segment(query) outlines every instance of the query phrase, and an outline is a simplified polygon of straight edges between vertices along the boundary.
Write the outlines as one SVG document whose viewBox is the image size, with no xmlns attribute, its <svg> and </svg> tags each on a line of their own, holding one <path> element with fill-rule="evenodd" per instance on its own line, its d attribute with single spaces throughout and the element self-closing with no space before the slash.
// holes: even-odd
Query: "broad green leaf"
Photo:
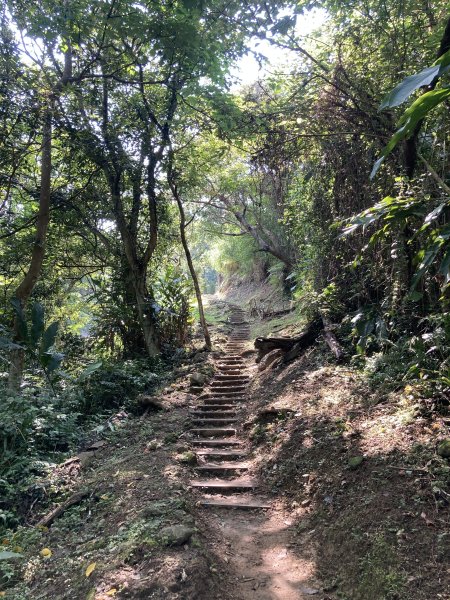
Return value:
<svg viewBox="0 0 450 600">
<path fill-rule="evenodd" d="M 52 346 L 54 345 L 58 331 L 59 323 L 54 321 L 45 331 L 42 338 L 41 348 L 40 353 L 43 354 L 47 353 Z"/>
<path fill-rule="evenodd" d="M 0 551 L 0 560 L 7 560 L 12 559 L 19 558 L 22 556 L 21 554 L 9 551 Z"/>
<path fill-rule="evenodd" d="M 64 354 L 48 352 L 49 353 L 44 353 L 40 355 L 40 362 L 43 367 L 50 373 L 54 372 L 59 367 L 61 363 L 64 358 Z"/>
<path fill-rule="evenodd" d="M 425 93 L 420 96 L 407 108 L 398 122 L 398 126 L 406 125 L 408 136 L 413 131 L 417 123 L 422 119 L 434 108 L 448 97 L 450 96 L 450 86 L 446 86 Z"/>
<path fill-rule="evenodd" d="M 397 130 L 393 135 L 388 143 L 383 150 L 380 158 L 375 163 L 370 175 L 370 179 L 374 179 L 373 178 L 379 169 L 384 160 L 393 150 L 400 141 L 409 134 L 409 132 L 406 125 Z"/>
<path fill-rule="evenodd" d="M 440 69 L 439 75 L 443 74 L 448 68 L 450 65 L 450 50 L 447 50 L 444 54 L 437 59 L 434 64 L 439 65 L 441 70 Z"/>
<path fill-rule="evenodd" d="M 411 285 L 411 291 L 414 291 L 423 276 L 427 271 L 435 259 L 440 250 L 443 242 L 439 240 L 431 244 L 430 246 L 420 253 L 417 254 L 421 257 L 421 261 L 413 277 Z"/>
<path fill-rule="evenodd" d="M 89 376 L 101 367 L 103 363 L 101 361 L 99 362 L 91 363 L 91 364 L 87 366 L 79 376 L 77 379 L 77 382 L 81 382 L 88 378 Z"/>
<path fill-rule="evenodd" d="M 412 291 L 414 292 L 409 293 L 407 297 L 410 301 L 415 302 L 420 301 L 423 297 L 423 293 L 416 291 Z"/>
<path fill-rule="evenodd" d="M 32 311 L 32 325 L 30 335 L 30 342 L 33 348 L 35 348 L 44 330 L 44 307 L 39 303 L 37 302 L 33 304 Z"/>
<path fill-rule="evenodd" d="M 375 176 L 384 160 L 403 139 L 406 139 L 412 135 L 418 123 L 434 108 L 450 96 L 450 87 L 446 86 L 437 90 L 433 90 L 422 95 L 416 100 L 405 110 L 398 123 L 399 129 L 394 133 L 389 142 L 383 150 L 380 157 L 375 163 L 369 178 L 371 179 Z"/>
<path fill-rule="evenodd" d="M 414 91 L 431 83 L 435 77 L 439 75 L 440 65 L 433 65 L 416 74 L 408 76 L 383 98 L 380 106 L 380 110 L 395 107 L 405 102 Z"/>
<path fill-rule="evenodd" d="M 5 337 L 0 337 L 0 349 L 11 350 L 16 350 L 23 349 L 24 347 L 18 344 L 13 342 L 9 339 Z"/>
</svg>

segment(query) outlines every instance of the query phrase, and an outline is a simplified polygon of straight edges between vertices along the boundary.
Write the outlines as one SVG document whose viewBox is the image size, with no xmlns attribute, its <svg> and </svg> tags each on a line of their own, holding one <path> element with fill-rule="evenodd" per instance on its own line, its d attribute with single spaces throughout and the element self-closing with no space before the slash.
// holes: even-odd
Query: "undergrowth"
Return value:
<svg viewBox="0 0 450 600">
<path fill-rule="evenodd" d="M 141 393 L 152 393 L 167 380 L 167 364 L 160 359 L 137 359 L 116 363 L 105 363 L 82 382 L 62 376 L 52 390 L 46 387 L 44 380 L 34 373 L 27 373 L 19 395 L 11 395 L 4 383 L 0 392 L 3 399 L 0 405 L 0 446 L 2 450 L 0 456 L 0 534 L 8 528 L 15 527 L 23 520 L 32 503 L 42 492 L 35 489 L 36 479 L 45 477 L 55 465 L 80 448 L 86 440 L 101 436 L 104 431 L 115 428 L 108 417 L 119 410 L 134 414 L 141 410 L 135 398 Z"/>
</svg>

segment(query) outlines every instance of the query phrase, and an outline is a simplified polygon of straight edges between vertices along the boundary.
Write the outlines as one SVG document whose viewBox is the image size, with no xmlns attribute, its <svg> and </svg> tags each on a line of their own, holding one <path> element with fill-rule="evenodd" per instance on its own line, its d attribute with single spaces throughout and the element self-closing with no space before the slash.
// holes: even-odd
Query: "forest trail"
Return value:
<svg viewBox="0 0 450 600">
<path fill-rule="evenodd" d="M 199 397 L 200 404 L 193 413 L 191 434 L 193 450 L 197 457 L 196 473 L 201 477 L 190 482 L 192 488 L 201 494 L 199 504 L 211 513 L 208 518 L 211 529 L 220 531 L 221 541 L 218 545 L 225 543 L 225 560 L 230 566 L 229 576 L 233 582 L 232 598 L 239 600 L 255 599 L 262 600 L 298 600 L 320 593 L 317 583 L 313 580 L 314 564 L 310 559 L 297 557 L 293 552 L 292 531 L 288 530 L 292 522 L 279 505 L 275 509 L 276 499 L 272 496 L 269 500 L 261 491 L 261 481 L 251 476 L 253 465 L 248 449 L 249 441 L 243 429 L 243 418 L 247 395 L 246 390 L 249 380 L 248 370 L 245 360 L 245 345 L 249 338 L 250 329 L 243 310 L 231 305 L 229 322 L 233 327 L 224 349 L 226 354 L 215 362 L 215 375 L 212 380 L 208 392 Z"/>
</svg>

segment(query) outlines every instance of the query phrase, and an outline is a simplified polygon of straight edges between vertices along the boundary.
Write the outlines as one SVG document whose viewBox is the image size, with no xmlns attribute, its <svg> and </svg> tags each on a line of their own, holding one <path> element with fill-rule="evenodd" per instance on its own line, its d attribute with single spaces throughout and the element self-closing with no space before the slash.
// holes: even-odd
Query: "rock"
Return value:
<svg viewBox="0 0 450 600">
<path fill-rule="evenodd" d="M 189 514 L 185 511 L 181 509 L 178 509 L 174 510 L 171 516 L 174 520 L 182 522 L 185 526 L 187 526 L 194 527 L 195 523 L 195 520 L 193 516 Z"/>
<path fill-rule="evenodd" d="M 159 535 L 160 540 L 167 546 L 179 546 L 183 545 L 189 541 L 195 531 L 192 527 L 182 524 L 178 524 L 174 525 L 168 526 L 160 530 Z"/>
<path fill-rule="evenodd" d="M 156 439 L 154 439 L 146 443 L 146 449 L 150 451 L 154 451 L 162 447 L 162 444 Z"/>
<path fill-rule="evenodd" d="M 444 458 L 450 458 L 450 439 L 444 439 L 438 444 L 437 451 L 438 455 Z"/>
<path fill-rule="evenodd" d="M 94 459 L 94 452 L 82 452 L 77 455 L 77 459 L 78 459 L 82 468 L 86 468 L 90 466 Z"/>
<path fill-rule="evenodd" d="M 150 504 L 142 510 L 142 515 L 146 518 L 151 517 L 155 517 L 164 516 L 168 514 L 169 510 L 169 506 L 166 502 L 158 501 Z"/>
<path fill-rule="evenodd" d="M 94 451 L 98 450 L 103 447 L 107 445 L 107 442 L 103 440 L 99 440 L 90 444 L 84 449 L 87 451 Z"/>
<path fill-rule="evenodd" d="M 307 587 L 303 587 L 302 585 L 301 590 L 302 594 L 312 596 L 312 595 L 316 595 L 320 593 L 320 590 L 316 588 Z"/>
<path fill-rule="evenodd" d="M 283 350 L 279 349 L 275 349 L 270 352 L 263 357 L 259 363 L 258 368 L 259 371 L 263 371 L 275 362 L 280 360 L 284 355 Z"/>
<path fill-rule="evenodd" d="M 206 381 L 206 376 L 203 374 L 199 372 L 195 372 L 191 374 L 190 379 L 190 383 L 191 387 L 195 386 L 196 387 L 202 387 L 205 385 Z"/>
<path fill-rule="evenodd" d="M 242 351 L 239 356 L 243 357 L 241 358 L 246 358 L 256 354 L 256 350 L 252 349 L 247 349 L 243 351 Z"/>
<path fill-rule="evenodd" d="M 180 454 L 176 457 L 178 461 L 184 464 L 191 465 L 196 465 L 197 463 L 197 457 L 195 453 L 191 451 L 187 451 Z"/>
<path fill-rule="evenodd" d="M 361 465 L 365 458 L 361 455 L 357 455 L 359 456 L 354 456 L 349 458 L 348 461 L 348 466 L 350 470 L 355 470 Z"/>
<path fill-rule="evenodd" d="M 140 394 L 136 399 L 139 405 L 143 408 L 150 408 L 156 410 L 168 410 L 161 398 L 156 397 L 143 394 Z"/>
</svg>

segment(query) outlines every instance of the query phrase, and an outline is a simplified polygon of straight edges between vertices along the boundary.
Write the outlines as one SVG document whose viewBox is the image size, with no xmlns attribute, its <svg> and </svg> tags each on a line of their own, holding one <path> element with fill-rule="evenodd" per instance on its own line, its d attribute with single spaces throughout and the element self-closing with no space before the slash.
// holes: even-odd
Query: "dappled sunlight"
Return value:
<svg viewBox="0 0 450 600">
<path fill-rule="evenodd" d="M 442 550 L 437 548 L 431 528 L 446 521 L 446 501 L 442 461 L 435 453 L 433 440 L 437 440 L 444 424 L 437 416 L 432 423 L 417 416 L 413 418 L 414 398 L 398 395 L 397 401 L 383 404 L 371 403 L 371 395 L 359 378 L 340 368 L 308 368 L 306 361 L 302 359 L 279 370 L 271 380 L 269 394 L 274 400 L 267 404 L 268 376 L 264 374 L 255 380 L 253 392 L 263 410 L 279 407 L 292 409 L 286 416 L 265 425 L 262 420 L 255 450 L 260 456 L 258 463 L 267 487 L 283 491 L 285 507 L 294 521 L 290 528 L 295 544 L 288 550 L 300 561 L 304 561 L 305 576 L 314 577 L 317 572 L 333 587 L 337 578 L 344 577 L 340 585 L 349 597 L 379 599 L 390 584 L 400 591 L 406 584 L 403 574 L 406 567 L 412 572 L 417 568 L 414 560 L 404 554 L 403 547 L 413 539 L 432 555 L 437 552 L 441 558 L 436 562 L 424 553 L 423 559 L 438 577 L 443 576 Z M 267 551 L 263 557 L 266 562 L 281 563 L 276 544 L 273 551 Z M 312 558 L 303 554 L 305 549 L 316 548 L 316 553 Z M 271 593 L 273 598 L 283 598 L 275 584 Z M 422 579 L 428 576 L 423 568 L 414 577 Z M 297 579 L 276 582 L 287 587 Z"/>
</svg>

